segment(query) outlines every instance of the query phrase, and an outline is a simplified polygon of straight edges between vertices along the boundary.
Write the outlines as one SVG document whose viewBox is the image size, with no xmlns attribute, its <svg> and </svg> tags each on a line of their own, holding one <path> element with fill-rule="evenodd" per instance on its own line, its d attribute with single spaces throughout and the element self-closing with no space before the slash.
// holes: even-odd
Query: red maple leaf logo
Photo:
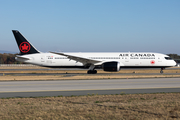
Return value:
<svg viewBox="0 0 180 120">
<path fill-rule="evenodd" d="M 25 43 L 22 47 L 21 45 L 22 49 L 23 50 L 28 50 L 28 47 Z"/>
<path fill-rule="evenodd" d="M 155 61 L 153 60 L 149 63 L 154 64 L 155 64 Z"/>
<path fill-rule="evenodd" d="M 28 42 L 22 42 L 19 46 L 20 51 L 24 53 L 27 53 L 30 49 L 31 46 L 30 45 Z"/>
</svg>

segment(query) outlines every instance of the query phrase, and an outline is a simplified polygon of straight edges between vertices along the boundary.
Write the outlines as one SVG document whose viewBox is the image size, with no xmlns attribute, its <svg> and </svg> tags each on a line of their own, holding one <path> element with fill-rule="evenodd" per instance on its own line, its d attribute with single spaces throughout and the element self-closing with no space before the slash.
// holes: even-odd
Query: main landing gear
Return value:
<svg viewBox="0 0 180 120">
<path fill-rule="evenodd" d="M 87 74 L 96 74 L 97 72 L 95 69 L 94 71 L 95 65 L 91 65 L 89 68 L 89 71 L 88 69 Z"/>
<path fill-rule="evenodd" d="M 160 74 L 161 73 L 162 75 L 164 68 L 161 68 Z"/>
</svg>

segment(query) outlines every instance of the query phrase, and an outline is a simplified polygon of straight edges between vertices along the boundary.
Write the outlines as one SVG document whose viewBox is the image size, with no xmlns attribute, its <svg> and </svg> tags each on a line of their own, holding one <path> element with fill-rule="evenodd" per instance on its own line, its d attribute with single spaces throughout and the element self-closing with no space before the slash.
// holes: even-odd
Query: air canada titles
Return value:
<svg viewBox="0 0 180 120">
<path fill-rule="evenodd" d="M 119 54 L 119 57 L 124 57 L 137 58 L 149 58 L 154 59 L 155 58 L 155 54 L 147 53 L 127 53 L 123 54 Z"/>
</svg>

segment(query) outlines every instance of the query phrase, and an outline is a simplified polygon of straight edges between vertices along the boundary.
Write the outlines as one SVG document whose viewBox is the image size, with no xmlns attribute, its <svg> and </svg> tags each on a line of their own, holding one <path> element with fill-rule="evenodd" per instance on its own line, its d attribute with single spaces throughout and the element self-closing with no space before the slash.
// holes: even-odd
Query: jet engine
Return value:
<svg viewBox="0 0 180 120">
<path fill-rule="evenodd" d="M 115 62 L 107 62 L 103 63 L 102 67 L 104 71 L 116 72 L 120 70 L 120 64 L 121 63 L 117 62 L 113 61 Z"/>
</svg>

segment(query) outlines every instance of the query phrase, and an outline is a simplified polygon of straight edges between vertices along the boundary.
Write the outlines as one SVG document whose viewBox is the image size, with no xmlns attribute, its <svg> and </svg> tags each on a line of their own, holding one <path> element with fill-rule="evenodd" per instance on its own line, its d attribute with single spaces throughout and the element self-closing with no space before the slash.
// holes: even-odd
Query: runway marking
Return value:
<svg viewBox="0 0 180 120">
<path fill-rule="evenodd" d="M 67 90 L 42 90 L 28 91 L 0 91 L 0 93 L 9 93 L 24 92 L 54 92 L 69 91 L 73 91 L 71 92 L 76 91 L 88 91 L 103 90 L 125 90 L 130 89 L 128 90 L 137 89 L 141 90 L 142 89 L 142 90 L 145 89 L 165 89 L 176 88 L 180 89 L 180 87 L 146 87 L 148 88 L 121 88 L 117 89 L 119 88 L 109 89 L 81 89 Z"/>
</svg>

